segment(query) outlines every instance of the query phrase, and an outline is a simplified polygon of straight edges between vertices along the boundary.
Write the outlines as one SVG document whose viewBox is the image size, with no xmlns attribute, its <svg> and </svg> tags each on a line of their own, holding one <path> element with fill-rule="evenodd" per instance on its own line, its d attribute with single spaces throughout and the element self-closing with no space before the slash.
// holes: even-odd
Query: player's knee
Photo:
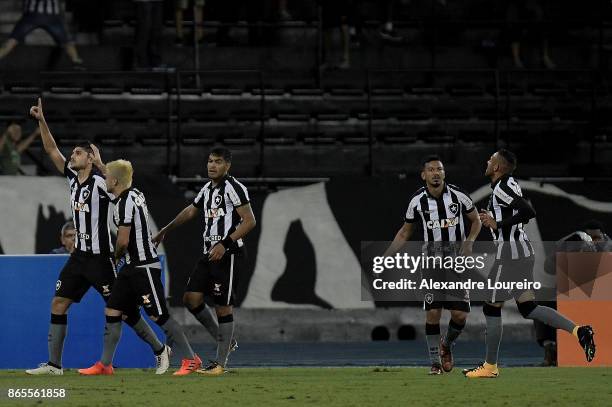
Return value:
<svg viewBox="0 0 612 407">
<path fill-rule="evenodd" d="M 206 305 L 204 302 L 199 305 L 195 307 L 191 308 L 192 307 L 187 307 L 190 313 L 196 316 L 205 309 Z"/>
<path fill-rule="evenodd" d="M 426 312 L 426 322 L 429 324 L 438 324 L 440 321 L 442 313 L 442 309 L 431 309 Z"/>
<path fill-rule="evenodd" d="M 451 319 L 456 323 L 460 325 L 464 325 L 467 319 L 467 313 L 463 311 L 451 311 Z"/>
<path fill-rule="evenodd" d="M 55 297 L 52 299 L 51 306 L 51 312 L 54 314 L 60 315 L 65 313 L 68 309 L 70 305 L 72 302 L 72 300 L 66 298 L 60 297 Z"/>
<path fill-rule="evenodd" d="M 200 305 L 197 298 L 193 295 L 186 292 L 183 296 L 183 303 L 189 310 L 196 308 Z"/>
<path fill-rule="evenodd" d="M 222 317 L 230 315 L 232 315 L 233 311 L 233 310 L 232 306 L 216 306 L 215 309 L 217 317 Z"/>
<path fill-rule="evenodd" d="M 528 301 L 522 302 L 517 302 L 517 307 L 520 313 L 523 317 L 524 318 L 528 318 L 531 313 L 537 306 L 536 302 L 532 300 Z"/>
<path fill-rule="evenodd" d="M 105 315 L 108 316 L 112 316 L 116 317 L 118 316 L 122 316 L 122 312 L 118 310 L 111 308 L 106 307 L 105 310 Z M 125 315 L 124 315 L 123 316 L 124 321 L 126 317 Z"/>
<path fill-rule="evenodd" d="M 198 309 L 202 306 L 204 306 L 204 300 L 202 295 L 195 293 L 197 294 L 188 294 L 184 295 L 183 299 L 183 303 L 189 310 L 193 310 Z"/>
<path fill-rule="evenodd" d="M 483 307 L 483 312 L 485 316 L 494 317 L 501 317 L 501 307 L 499 306 L 495 306 L 491 304 L 487 303 L 485 303 Z"/>
</svg>

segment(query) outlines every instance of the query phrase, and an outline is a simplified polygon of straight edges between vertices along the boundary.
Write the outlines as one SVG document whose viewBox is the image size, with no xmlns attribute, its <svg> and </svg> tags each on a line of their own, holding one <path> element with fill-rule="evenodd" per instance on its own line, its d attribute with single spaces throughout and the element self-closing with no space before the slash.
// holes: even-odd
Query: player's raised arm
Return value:
<svg viewBox="0 0 612 407">
<path fill-rule="evenodd" d="M 38 98 L 38 102 L 37 106 L 32 106 L 30 110 L 30 115 L 38 120 L 40 130 L 43 144 L 45 150 L 53 162 L 56 168 L 62 173 L 64 172 L 65 161 L 66 161 L 64 157 L 59 150 L 47 124 L 43 112 L 42 103 L 41 98 Z"/>
<path fill-rule="evenodd" d="M 179 226 L 196 217 L 198 213 L 198 208 L 191 204 L 185 208 L 168 224 L 164 227 L 152 238 L 152 242 L 157 246 L 162 242 L 165 237 L 165 234 L 171 230 Z"/>
</svg>

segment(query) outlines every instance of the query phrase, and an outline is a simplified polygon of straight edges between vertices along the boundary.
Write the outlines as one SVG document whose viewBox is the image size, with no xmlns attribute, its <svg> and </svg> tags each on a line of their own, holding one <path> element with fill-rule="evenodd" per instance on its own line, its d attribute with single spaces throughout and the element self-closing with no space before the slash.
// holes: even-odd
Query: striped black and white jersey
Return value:
<svg viewBox="0 0 612 407">
<path fill-rule="evenodd" d="M 137 189 L 132 187 L 126 190 L 120 195 L 115 203 L 114 220 L 116 227 L 127 226 L 131 227 L 127 252 L 125 256 L 126 263 L 136 266 L 158 263 L 158 255 L 155 247 L 152 241 L 152 235 L 149 223 L 149 216 L 148 209 L 144 195 Z"/>
<path fill-rule="evenodd" d="M 203 236 L 204 242 L 203 249 L 203 253 L 207 254 L 213 246 L 235 231 L 242 220 L 235 209 L 249 203 L 249 195 L 246 187 L 232 176 L 226 175 L 217 185 L 213 185 L 212 181 L 206 183 L 194 200 L 192 204 L 203 212 L 204 218 L 204 229 Z M 227 249 L 231 252 L 243 247 L 244 243 L 241 238 L 234 243 L 233 247 Z"/>
<path fill-rule="evenodd" d="M 497 259 L 506 258 L 517 259 L 530 257 L 534 254 L 532 246 L 524 229 L 524 224 L 528 222 L 530 218 L 535 217 L 535 212 L 524 199 L 520 186 L 514 178 L 509 175 L 505 175 L 492 184 L 492 192 L 488 204 L 488 208 L 497 223 L 497 230 L 491 230 L 493 235 L 493 239 L 498 242 L 497 253 Z"/>
<path fill-rule="evenodd" d="M 24 13 L 33 13 L 51 15 L 60 15 L 62 11 L 61 8 L 60 0 L 23 0 L 23 7 Z"/>
<path fill-rule="evenodd" d="M 421 221 L 423 230 L 423 240 L 429 242 L 456 242 L 465 240 L 465 227 L 463 215 L 471 212 L 475 209 L 472 201 L 468 194 L 456 186 L 451 184 L 445 184 L 442 194 L 437 198 L 430 194 L 427 187 L 423 187 L 416 191 L 411 197 L 405 217 L 405 222 L 410 223 Z"/>
<path fill-rule="evenodd" d="M 109 205 L 111 205 L 115 197 L 107 191 L 105 179 L 92 170 L 89 176 L 83 183 L 79 183 L 77 172 L 69 167 L 69 163 L 67 159 L 64 168 L 64 174 L 68 179 L 70 190 L 70 203 L 72 210 L 74 223 L 77 233 L 75 240 L 75 249 L 79 251 L 94 254 L 111 255 L 113 248 L 108 222 Z"/>
</svg>

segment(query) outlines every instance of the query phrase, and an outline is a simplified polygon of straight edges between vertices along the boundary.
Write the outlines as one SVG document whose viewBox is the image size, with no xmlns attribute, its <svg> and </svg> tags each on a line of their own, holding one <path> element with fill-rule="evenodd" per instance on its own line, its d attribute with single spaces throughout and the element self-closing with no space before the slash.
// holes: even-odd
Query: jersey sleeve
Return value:
<svg viewBox="0 0 612 407">
<path fill-rule="evenodd" d="M 108 198 L 111 202 L 116 202 L 117 197 L 111 193 L 109 191 L 108 193 L 107 185 L 104 178 L 100 176 L 96 175 L 95 174 L 96 185 L 98 188 L 101 194 Z"/>
<path fill-rule="evenodd" d="M 405 215 L 405 219 L 404 219 L 406 223 L 415 223 L 417 219 L 416 218 L 416 209 L 418 201 L 416 199 L 412 199 L 409 204 Z"/>
<path fill-rule="evenodd" d="M 70 168 L 69 164 L 69 160 L 65 160 L 64 169 L 64 176 L 65 176 L 70 180 L 71 180 L 77 177 L 77 172 Z"/>
<path fill-rule="evenodd" d="M 505 183 L 501 183 L 495 188 L 494 193 L 498 200 L 507 205 L 511 207 L 517 198 L 522 198 L 509 186 Z"/>
<path fill-rule="evenodd" d="M 471 198 L 468 194 L 460 192 L 457 195 L 457 196 L 459 200 L 464 207 L 465 209 L 465 213 L 469 213 L 473 211 L 475 209 L 474 204 Z"/>
<path fill-rule="evenodd" d="M 234 207 L 239 207 L 247 204 L 250 202 L 247 188 L 242 184 L 238 182 L 231 182 L 229 185 L 232 187 L 226 189 L 227 194 Z"/>
<path fill-rule="evenodd" d="M 119 202 L 118 213 L 118 226 L 131 226 L 133 219 L 135 207 L 133 199 L 129 194 L 125 199 L 123 199 Z"/>
<path fill-rule="evenodd" d="M 505 227 L 521 223 L 526 223 L 531 219 L 535 217 L 536 213 L 533 208 L 522 195 L 519 185 L 514 180 L 509 180 L 505 182 L 502 182 L 495 188 L 494 193 L 497 199 L 517 211 L 517 213 L 511 217 L 498 222 L 498 227 Z"/>
<path fill-rule="evenodd" d="M 192 205 L 201 210 L 205 209 L 204 208 L 204 191 L 206 187 L 203 187 L 198 194 L 194 199 L 192 203 Z"/>
</svg>

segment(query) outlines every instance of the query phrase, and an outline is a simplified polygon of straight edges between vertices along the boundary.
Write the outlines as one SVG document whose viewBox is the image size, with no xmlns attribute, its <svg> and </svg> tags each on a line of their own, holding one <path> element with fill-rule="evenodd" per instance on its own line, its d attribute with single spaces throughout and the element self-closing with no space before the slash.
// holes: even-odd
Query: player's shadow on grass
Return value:
<svg viewBox="0 0 612 407">
<path fill-rule="evenodd" d="M 285 271 L 277 281 L 273 288 L 271 295 L 273 301 L 281 301 L 293 304 L 312 304 L 324 308 L 329 309 L 333 308 L 330 304 L 316 295 L 315 288 L 317 273 L 314 247 L 308 238 L 303 229 L 301 221 L 297 221 L 292 222 L 288 230 L 284 246 L 284 252 L 286 256 L 287 262 Z"/>
</svg>

